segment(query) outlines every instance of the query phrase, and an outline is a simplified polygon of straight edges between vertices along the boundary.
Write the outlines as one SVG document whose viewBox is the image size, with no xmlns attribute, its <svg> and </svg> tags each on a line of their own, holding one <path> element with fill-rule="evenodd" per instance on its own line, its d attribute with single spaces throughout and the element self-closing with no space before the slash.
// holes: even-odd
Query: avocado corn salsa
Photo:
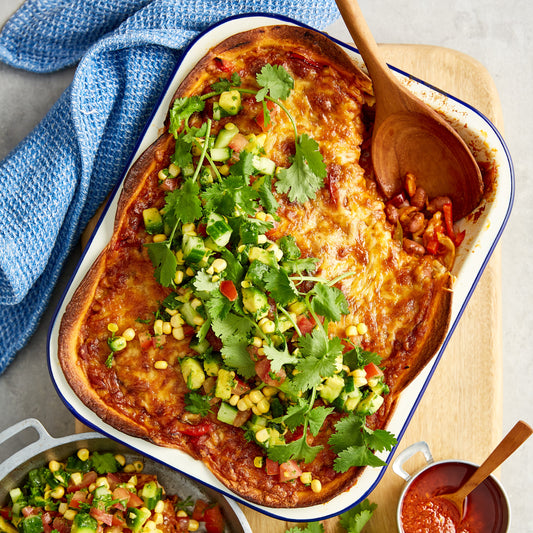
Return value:
<svg viewBox="0 0 533 533">
<path fill-rule="evenodd" d="M 258 444 L 263 453 L 255 458 L 254 465 L 283 481 L 298 479 L 320 493 L 321 482 L 304 469 L 325 446 L 308 442 L 318 435 L 328 416 L 335 412 L 335 429 L 327 444 L 336 452 L 334 471 L 345 472 L 351 467 L 385 465 L 373 452 L 392 449 L 397 440 L 386 430 L 368 428 L 365 418 L 379 410 L 388 391 L 377 353 L 365 351 L 354 341 L 367 331 L 363 322 L 346 328 L 346 339 L 328 335 L 328 326 L 349 313 L 348 302 L 336 283 L 352 274 L 348 272 L 332 280 L 313 276 L 319 261 L 303 254 L 291 234 L 274 240 L 269 236 L 277 221 L 278 202 L 274 191 L 288 194 L 289 200 L 304 203 L 323 185 L 326 170 L 316 142 L 305 133 L 300 134 L 283 101 L 290 93 L 294 82 L 284 67 L 266 65 L 257 76 L 259 90 L 241 88 L 237 74 L 212 86 L 212 93 L 176 99 L 171 109 L 169 130 L 175 137 L 175 152 L 168 167 L 159 172 L 159 183 L 166 191 L 164 207 L 148 206 L 142 211 L 145 229 L 149 236 L 145 243 L 158 283 L 170 290 L 153 318 L 139 317 L 153 325 L 153 330 L 138 340 L 142 343 L 163 343 L 168 335 L 180 340 L 190 338 L 189 353 L 180 359 L 179 368 L 189 391 L 185 396 L 185 408 L 195 423 L 180 430 L 195 437 L 210 431 L 210 418 L 242 429 L 247 440 Z M 263 103 L 257 121 L 267 131 L 275 113 L 285 113 L 294 128 L 295 155 L 289 168 L 280 168 L 264 154 L 265 133 L 244 135 L 231 119 L 241 111 L 243 94 Z M 136 335 L 133 327 L 119 334 L 116 323 L 109 323 L 109 368 L 114 358 Z M 161 360 L 154 363 L 156 369 L 167 370 L 168 362 Z M 213 100 L 211 115 L 204 110 L 207 99 Z"/>
<path fill-rule="evenodd" d="M 29 471 L 25 484 L 9 491 L 9 503 L 0 509 L 0 533 L 171 533 L 194 531 L 205 531 L 209 533 L 221 533 L 225 530 L 224 519 L 218 503 L 212 504 L 200 499 L 193 501 L 189 498 L 182 500 L 176 495 L 168 495 L 154 474 L 143 473 L 143 462 L 139 460 L 127 464 L 124 455 L 119 454 L 92 452 L 82 448 L 62 462 L 52 460 L 46 465 Z"/>
</svg>

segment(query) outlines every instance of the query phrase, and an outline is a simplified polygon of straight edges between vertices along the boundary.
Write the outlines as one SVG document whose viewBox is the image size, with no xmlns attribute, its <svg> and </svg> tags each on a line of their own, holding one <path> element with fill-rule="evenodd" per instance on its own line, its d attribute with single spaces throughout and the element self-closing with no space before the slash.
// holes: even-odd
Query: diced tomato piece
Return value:
<svg viewBox="0 0 533 533">
<path fill-rule="evenodd" d="M 266 474 L 269 475 L 279 475 L 279 467 L 280 467 L 279 463 L 268 458 L 266 458 Z"/>
<path fill-rule="evenodd" d="M 186 435 L 195 437 L 203 435 L 209 432 L 213 427 L 211 422 L 206 421 L 196 425 L 184 424 L 179 424 L 179 431 Z"/>
<path fill-rule="evenodd" d="M 205 511 L 208 507 L 208 503 L 201 499 L 197 499 L 199 500 L 196 500 L 194 508 L 192 514 L 192 519 L 199 521 L 203 521 L 204 519 L 204 515 Z"/>
<path fill-rule="evenodd" d="M 24 517 L 28 517 L 38 513 L 34 507 L 28 505 L 23 508 L 22 509 L 22 514 Z"/>
<path fill-rule="evenodd" d="M 244 135 L 240 133 L 237 133 L 231 140 L 228 145 L 234 152 L 240 153 L 248 143 L 248 141 Z"/>
<path fill-rule="evenodd" d="M 256 123 L 259 125 L 264 132 L 268 131 L 272 127 L 273 123 L 272 118 L 273 112 L 276 106 L 272 101 L 266 99 L 265 104 L 268 110 L 270 117 L 268 123 L 266 123 L 264 109 L 259 112 L 255 118 Z"/>
<path fill-rule="evenodd" d="M 142 350 L 145 350 L 149 348 L 154 346 L 154 338 L 147 332 L 140 332 L 138 336 L 138 337 L 140 344 Z"/>
<path fill-rule="evenodd" d="M 113 515 L 112 526 L 121 528 L 126 526 L 126 521 L 124 517 L 121 512 L 114 512 Z"/>
<path fill-rule="evenodd" d="M 198 223 L 196 227 L 196 230 L 197 234 L 205 238 L 206 236 L 207 238 L 206 228 L 206 224 L 204 223 Z"/>
<path fill-rule="evenodd" d="M 117 487 L 113 490 L 112 497 L 117 502 L 113 504 L 113 508 L 125 511 L 128 504 L 131 492 L 126 489 L 127 488 L 121 487 Z"/>
<path fill-rule="evenodd" d="M 112 526 L 113 524 L 113 515 L 102 510 L 96 507 L 91 507 L 89 513 L 92 517 L 108 526 Z"/>
<path fill-rule="evenodd" d="M 70 533 L 71 527 L 69 523 L 65 518 L 61 517 L 55 517 L 53 520 L 52 524 L 52 528 L 60 533 Z"/>
<path fill-rule="evenodd" d="M 221 511 L 219 504 L 215 504 L 215 505 L 206 509 L 204 513 L 204 517 L 205 525 L 207 533 L 223 533 L 225 527 L 224 518 Z"/>
<path fill-rule="evenodd" d="M 70 501 L 69 506 L 76 509 L 80 507 L 80 504 L 86 502 L 86 492 L 80 491 L 82 490 L 78 490 L 76 491 L 75 491 Z"/>
<path fill-rule="evenodd" d="M 172 191 L 176 189 L 178 185 L 178 181 L 177 178 L 166 178 L 166 179 L 162 181 L 160 185 L 163 190 L 168 191 Z"/>
<path fill-rule="evenodd" d="M 276 373 L 272 372 L 270 360 L 264 357 L 255 363 L 255 369 L 256 373 L 264 383 L 275 387 L 278 386 L 284 382 L 286 378 L 286 374 L 283 368 Z"/>
<path fill-rule="evenodd" d="M 298 318 L 297 323 L 298 328 L 299 328 L 302 335 L 309 333 L 315 328 L 316 324 L 315 320 L 304 315 L 303 315 Z"/>
<path fill-rule="evenodd" d="M 279 468 L 279 478 L 280 482 L 288 481 L 299 478 L 302 473 L 302 471 L 294 459 L 289 461 L 281 464 Z"/>
<path fill-rule="evenodd" d="M 129 497 L 128 501 L 127 506 L 130 507 L 138 508 L 144 505 L 144 501 L 136 494 L 132 492 L 129 492 Z"/>
<path fill-rule="evenodd" d="M 232 280 L 223 280 L 220 285 L 220 292 L 227 298 L 231 301 L 235 301 L 236 300 L 238 295 L 237 292 L 236 288 Z"/>
<path fill-rule="evenodd" d="M 377 365 L 372 362 L 363 367 L 366 373 L 366 378 L 369 379 L 377 377 L 383 376 L 383 372 Z"/>
<path fill-rule="evenodd" d="M 241 395 L 249 391 L 250 390 L 250 386 L 246 383 L 241 380 L 237 377 L 235 377 L 234 380 L 234 385 L 231 391 L 233 395 L 234 394 Z"/>
<path fill-rule="evenodd" d="M 8 507 L 2 507 L 4 508 L 0 508 L 0 516 L 5 519 L 7 520 L 11 520 L 12 518 L 12 513 L 10 508 Z"/>
</svg>

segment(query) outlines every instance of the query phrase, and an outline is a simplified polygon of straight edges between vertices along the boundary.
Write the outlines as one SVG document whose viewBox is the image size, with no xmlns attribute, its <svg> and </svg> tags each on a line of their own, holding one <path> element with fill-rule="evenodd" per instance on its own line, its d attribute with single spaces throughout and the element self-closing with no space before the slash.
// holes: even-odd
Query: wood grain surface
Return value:
<svg viewBox="0 0 533 533">
<path fill-rule="evenodd" d="M 501 269 L 500 248 L 497 247 L 442 358 L 427 390 L 398 448 L 397 453 L 414 443 L 423 439 L 427 442 L 435 459 L 459 458 L 479 463 L 488 455 L 501 438 L 502 416 Z M 492 78 L 480 63 L 468 56 L 453 50 L 439 47 L 414 45 L 379 45 L 387 62 L 457 97 L 475 107 L 491 120 L 501 132 L 503 125 L 500 103 Z M 389 467 L 377 488 L 371 493 L 369 500 L 379 505 L 370 522 L 364 529 L 364 533 L 392 533 L 397 531 L 396 518 L 397 505 L 404 483 Z M 283 533 L 287 528 L 300 525 L 270 518 L 246 507 L 241 506 L 254 533 Z M 327 533 L 343 532 L 336 517 L 323 522 Z M 414 456 L 405 466 L 413 472 L 424 463 Z M 82 240 L 82 246 L 95 225 L 90 224 Z"/>
</svg>

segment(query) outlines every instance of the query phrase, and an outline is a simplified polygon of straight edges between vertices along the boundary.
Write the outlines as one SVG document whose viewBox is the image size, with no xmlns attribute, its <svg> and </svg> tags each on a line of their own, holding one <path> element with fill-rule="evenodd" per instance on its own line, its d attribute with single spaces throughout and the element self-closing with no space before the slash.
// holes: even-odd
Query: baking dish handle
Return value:
<svg viewBox="0 0 533 533">
<path fill-rule="evenodd" d="M 5 463 L 16 464 L 16 459 L 19 454 L 27 454 L 30 449 L 34 449 L 34 453 L 36 454 L 43 450 L 51 447 L 55 440 L 46 430 L 39 420 L 32 418 L 28 418 L 17 423 L 11 426 L 0 433 L 0 446 L 9 439 L 17 435 L 30 428 L 35 430 L 38 434 L 38 438 L 11 456 L 5 459 L 0 459 L 0 479 L 2 479 L 3 467 Z"/>
<path fill-rule="evenodd" d="M 401 452 L 392 464 L 392 470 L 399 476 L 408 482 L 413 477 L 403 467 L 404 463 L 407 461 L 417 453 L 422 452 L 428 465 L 434 462 L 428 444 L 424 441 L 420 441 L 413 444 Z"/>
</svg>

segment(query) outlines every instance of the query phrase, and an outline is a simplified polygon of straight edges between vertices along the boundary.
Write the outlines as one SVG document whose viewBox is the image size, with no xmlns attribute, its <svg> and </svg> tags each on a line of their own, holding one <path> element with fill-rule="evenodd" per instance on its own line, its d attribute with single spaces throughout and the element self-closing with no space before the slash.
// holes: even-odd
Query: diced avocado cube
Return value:
<svg viewBox="0 0 533 533">
<path fill-rule="evenodd" d="M 256 171 L 262 174 L 269 175 L 273 175 L 276 169 L 276 165 L 274 161 L 264 156 L 254 155 L 252 159 L 252 165 Z"/>
<path fill-rule="evenodd" d="M 151 516 L 151 511 L 145 507 L 135 508 L 129 507 L 126 512 L 126 523 L 129 529 L 131 529 L 133 533 L 139 533 L 144 525 Z"/>
<path fill-rule="evenodd" d="M 383 377 L 380 377 L 380 379 L 376 381 L 378 382 L 369 383 L 370 388 L 377 394 L 382 395 L 390 393 L 388 385 L 384 382 Z"/>
<path fill-rule="evenodd" d="M 221 368 L 218 373 L 218 375 L 215 387 L 215 396 L 221 399 L 225 400 L 229 400 L 232 394 L 232 390 L 234 386 L 235 382 L 234 383 L 235 374 L 234 372 Z"/>
<path fill-rule="evenodd" d="M 261 262 L 271 267 L 278 268 L 278 262 L 275 255 L 273 251 L 268 251 L 262 248 L 254 246 L 250 248 L 248 256 L 250 263 L 256 260 Z"/>
<path fill-rule="evenodd" d="M 269 266 L 262 262 L 254 259 L 251 263 L 249 268 L 245 277 L 251 281 L 256 286 L 260 288 L 265 288 L 264 276 L 269 272 Z"/>
<path fill-rule="evenodd" d="M 380 408 L 384 401 L 383 397 L 371 390 L 368 395 L 359 402 L 356 408 L 357 412 L 364 415 L 370 415 L 376 412 Z"/>
<path fill-rule="evenodd" d="M 88 513 L 84 512 L 78 512 L 74 518 L 73 523 L 71 529 L 71 533 L 96 533 L 98 525 L 98 521 Z"/>
<path fill-rule="evenodd" d="M 220 369 L 220 366 L 218 361 L 214 358 L 211 358 L 207 357 L 209 358 L 204 358 L 203 363 L 204 370 L 208 377 L 209 376 L 217 376 Z"/>
<path fill-rule="evenodd" d="M 331 403 L 339 396 L 344 387 L 344 379 L 339 375 L 334 375 L 329 377 L 324 381 L 320 387 L 320 395 L 325 402 Z"/>
<path fill-rule="evenodd" d="M 222 422 L 228 424 L 233 425 L 236 417 L 238 413 L 238 409 L 225 402 L 220 402 L 219 408 L 217 414 L 217 419 Z"/>
<path fill-rule="evenodd" d="M 159 234 L 163 233 L 164 227 L 162 217 L 158 209 L 154 207 L 143 210 L 143 218 L 146 231 L 150 234 Z"/>
<path fill-rule="evenodd" d="M 269 306 L 268 299 L 265 293 L 254 287 L 246 287 L 242 289 L 242 298 L 243 306 L 248 312 L 257 316 L 261 316 L 263 314 L 268 311 Z"/>
<path fill-rule="evenodd" d="M 156 481 L 150 481 L 144 485 L 141 491 L 140 495 L 144 502 L 147 509 L 152 510 L 156 507 L 156 505 L 162 498 L 162 488 L 158 485 Z"/>
<path fill-rule="evenodd" d="M 22 492 L 20 488 L 19 487 L 13 488 L 15 489 L 10 490 L 9 494 L 11 498 L 12 503 L 16 503 L 18 499 L 22 496 Z"/>
<path fill-rule="evenodd" d="M 199 361 L 191 357 L 187 357 L 181 360 L 181 369 L 183 377 L 187 385 L 190 390 L 195 390 L 201 387 L 205 380 L 205 374 L 202 366 Z"/>
<path fill-rule="evenodd" d="M 219 104 L 222 109 L 229 115 L 236 115 L 239 111 L 241 107 L 241 96 L 239 91 L 235 89 L 230 90 L 222 92 L 219 98 Z"/>
</svg>

